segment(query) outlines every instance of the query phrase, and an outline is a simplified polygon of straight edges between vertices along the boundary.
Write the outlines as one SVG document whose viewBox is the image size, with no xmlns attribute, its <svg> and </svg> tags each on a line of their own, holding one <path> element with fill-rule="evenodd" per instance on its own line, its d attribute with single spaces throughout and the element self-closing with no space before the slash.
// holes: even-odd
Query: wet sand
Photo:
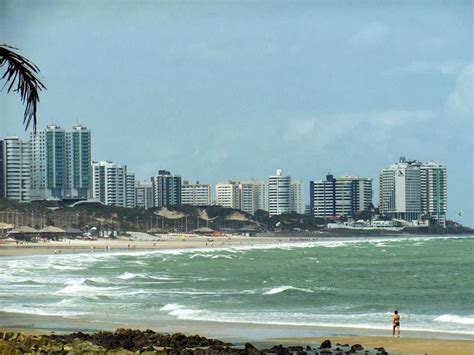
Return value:
<svg viewBox="0 0 474 355">
<path fill-rule="evenodd" d="M 64 241 L 55 241 L 32 243 L 10 243 L 0 244 L 0 256 L 12 256 L 54 254 L 58 253 L 63 254 L 86 252 L 122 251 L 127 250 L 133 251 L 140 250 L 162 250 L 196 248 L 207 248 L 211 249 L 220 247 L 239 246 L 274 244 L 281 244 L 300 241 L 314 241 L 317 239 L 311 238 L 291 238 L 257 237 L 229 236 L 215 237 L 169 235 L 157 237 L 151 236 L 143 238 L 123 238 L 110 240 L 106 239 L 99 239 L 95 241 L 85 240 L 77 240 L 73 239 Z"/>
<path fill-rule="evenodd" d="M 418 354 L 441 355 L 457 354 L 456 355 L 474 355 L 474 340 L 453 340 L 426 338 L 392 337 L 368 336 L 359 336 L 357 337 L 330 337 L 331 343 L 350 344 L 360 344 L 366 348 L 370 348 L 383 347 L 388 353 Z M 297 339 L 284 339 L 285 342 L 301 344 L 312 343 L 319 343 L 329 338 L 299 338 Z"/>
</svg>

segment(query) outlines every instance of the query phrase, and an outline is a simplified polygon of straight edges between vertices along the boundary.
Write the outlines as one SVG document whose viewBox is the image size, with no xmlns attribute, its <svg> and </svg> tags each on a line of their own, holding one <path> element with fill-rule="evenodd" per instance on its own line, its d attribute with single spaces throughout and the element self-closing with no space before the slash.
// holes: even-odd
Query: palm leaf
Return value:
<svg viewBox="0 0 474 355">
<path fill-rule="evenodd" d="M 46 88 L 37 77 L 40 71 L 38 67 L 25 58 L 13 51 L 18 49 L 7 45 L 3 44 L 0 47 L 0 68 L 6 64 L 7 68 L 0 80 L 6 79 L 4 89 L 8 84 L 7 92 L 13 91 L 19 93 L 21 98 L 22 103 L 26 105 L 25 108 L 23 123 L 25 126 L 25 131 L 32 124 L 34 130 L 36 131 L 37 118 L 36 117 L 39 100 L 39 92 Z"/>
</svg>

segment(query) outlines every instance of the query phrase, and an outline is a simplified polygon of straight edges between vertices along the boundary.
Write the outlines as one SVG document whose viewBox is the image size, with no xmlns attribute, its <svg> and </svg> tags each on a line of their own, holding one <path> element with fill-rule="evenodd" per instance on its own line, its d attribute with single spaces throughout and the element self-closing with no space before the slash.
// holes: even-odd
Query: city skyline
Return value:
<svg viewBox="0 0 474 355">
<path fill-rule="evenodd" d="M 107 3 L 65 3 L 47 1 L 38 7 L 27 1 L 4 2 L 0 4 L 4 17 L 1 40 L 18 48 L 39 67 L 48 90 L 42 94 L 39 109 L 39 125 L 44 126 L 52 121 L 64 127 L 79 123 L 91 129 L 96 137 L 93 160 L 109 160 L 129 166 L 139 180 L 150 177 L 163 167 L 191 180 L 213 184 L 231 177 L 242 181 L 269 175 L 278 167 L 305 182 L 304 195 L 307 200 L 307 181 L 321 179 L 330 171 L 335 177 L 352 172 L 375 179 L 382 168 L 404 156 L 424 161 L 433 160 L 443 162 L 449 169 L 449 218 L 457 219 L 458 211 L 465 211 L 462 223 L 473 226 L 472 107 L 472 79 L 474 72 L 472 53 L 466 43 L 472 43 L 470 8 L 468 3 L 430 3 L 430 17 L 422 3 L 380 6 L 376 1 L 360 7 L 350 3 L 336 5 L 326 2 L 311 4 L 219 4 L 202 2 L 198 4 L 124 4 L 114 9 L 118 16 L 110 16 Z M 23 110 L 16 95 L 0 95 L 1 136 L 20 135 Z M 378 186 L 374 186 L 374 196 L 378 196 Z M 95 53 L 85 60 L 86 53 Z"/>
</svg>

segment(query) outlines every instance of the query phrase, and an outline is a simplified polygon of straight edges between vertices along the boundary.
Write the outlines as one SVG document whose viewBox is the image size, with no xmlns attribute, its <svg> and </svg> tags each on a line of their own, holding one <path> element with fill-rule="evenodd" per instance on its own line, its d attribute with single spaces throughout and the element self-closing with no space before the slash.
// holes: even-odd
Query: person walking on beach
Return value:
<svg viewBox="0 0 474 355">
<path fill-rule="evenodd" d="M 399 315 L 397 310 L 395 310 L 393 316 L 392 314 L 393 322 L 393 327 L 392 336 L 396 336 L 395 335 L 396 330 L 397 332 L 398 337 L 400 337 L 400 315 Z"/>
</svg>

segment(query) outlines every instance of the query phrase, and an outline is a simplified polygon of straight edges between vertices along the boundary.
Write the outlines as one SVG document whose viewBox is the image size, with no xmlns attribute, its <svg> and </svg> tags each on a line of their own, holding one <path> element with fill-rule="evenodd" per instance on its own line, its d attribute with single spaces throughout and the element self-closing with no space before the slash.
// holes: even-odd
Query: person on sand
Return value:
<svg viewBox="0 0 474 355">
<path fill-rule="evenodd" d="M 399 315 L 397 310 L 395 310 L 393 316 L 392 314 L 393 322 L 393 327 L 392 336 L 396 336 L 395 335 L 396 330 L 397 332 L 398 337 L 400 337 L 400 315 Z"/>
</svg>

